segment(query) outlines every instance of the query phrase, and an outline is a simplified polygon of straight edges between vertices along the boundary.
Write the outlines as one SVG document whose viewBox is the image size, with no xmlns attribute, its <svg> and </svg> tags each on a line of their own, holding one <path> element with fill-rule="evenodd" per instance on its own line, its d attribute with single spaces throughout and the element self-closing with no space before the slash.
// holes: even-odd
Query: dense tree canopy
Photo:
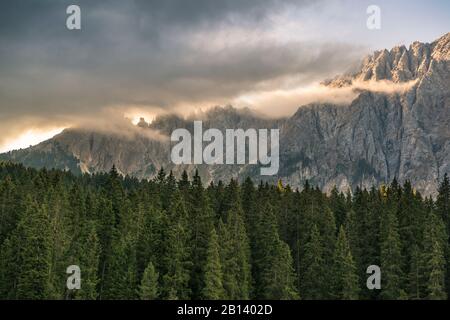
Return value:
<svg viewBox="0 0 450 320">
<path fill-rule="evenodd" d="M 155 179 L 139 181 L 130 177 L 121 177 L 114 167 L 109 173 L 77 176 L 58 170 L 36 170 L 10 163 L 0 163 L 0 299 L 448 299 L 450 287 L 449 267 L 450 191 L 448 176 L 443 179 L 436 199 L 423 198 L 408 181 L 401 185 L 395 180 L 388 186 L 367 190 L 359 188 L 353 192 L 341 193 L 334 189 L 327 195 L 307 184 L 300 191 L 284 185 L 255 184 L 250 179 L 204 186 L 198 172 L 184 173 L 178 182 L 170 172 L 160 171 Z M 78 264 L 81 272 L 81 289 L 66 288 L 66 267 Z M 377 264 L 381 269 L 381 290 L 368 290 L 366 268 Z"/>
</svg>

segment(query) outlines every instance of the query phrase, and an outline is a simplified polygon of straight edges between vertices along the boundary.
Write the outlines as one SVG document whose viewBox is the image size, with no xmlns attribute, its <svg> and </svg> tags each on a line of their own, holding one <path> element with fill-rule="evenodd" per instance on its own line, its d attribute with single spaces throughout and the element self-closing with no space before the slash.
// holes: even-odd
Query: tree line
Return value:
<svg viewBox="0 0 450 320">
<path fill-rule="evenodd" d="M 450 292 L 449 262 L 450 202 L 450 184 L 446 174 L 435 199 L 422 197 L 407 180 L 402 186 L 395 179 L 390 185 L 368 190 L 358 188 L 353 192 L 341 193 L 335 188 L 327 195 L 306 182 L 300 192 L 281 182 L 276 185 L 256 184 L 248 178 L 241 183 L 231 180 L 227 185 L 221 182 L 204 186 L 197 171 L 190 178 L 185 171 L 179 180 L 162 169 L 153 180 L 140 180 L 130 177 L 122 177 L 114 167 L 107 173 L 77 176 L 65 171 L 26 168 L 19 164 L 0 162 L 0 299 L 332 299 L 447 299 Z M 369 290 L 366 285 L 367 269 L 371 264 L 381 267 L 381 290 Z M 81 271 L 81 289 L 68 290 L 66 267 L 77 264 Z"/>
</svg>

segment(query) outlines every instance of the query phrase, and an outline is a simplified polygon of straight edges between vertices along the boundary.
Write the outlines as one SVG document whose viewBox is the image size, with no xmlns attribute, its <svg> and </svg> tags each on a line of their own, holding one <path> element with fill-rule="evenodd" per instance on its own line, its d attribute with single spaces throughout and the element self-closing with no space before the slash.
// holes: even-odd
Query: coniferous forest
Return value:
<svg viewBox="0 0 450 320">
<path fill-rule="evenodd" d="M 110 173 L 78 176 L 63 171 L 29 169 L 17 164 L 1 163 L 0 168 L 0 299 L 406 299 L 447 299 L 450 295 L 449 249 L 450 215 L 450 185 L 447 176 L 441 182 L 439 192 L 435 199 L 422 197 L 408 181 L 401 185 L 395 180 L 388 186 L 344 194 L 333 190 L 328 196 L 307 182 L 300 192 L 280 183 L 276 186 L 245 180 L 241 185 L 235 181 L 204 186 L 197 173 L 183 174 L 179 181 L 162 169 L 154 180 L 142 181 L 129 177 L 121 177 L 113 167 Z M 381 266 L 381 290 L 369 290 L 365 284 L 370 275 L 365 271 L 369 265 Z M 71 265 L 79 265 L 81 273 L 81 289 L 68 290 L 66 268 Z"/>
</svg>

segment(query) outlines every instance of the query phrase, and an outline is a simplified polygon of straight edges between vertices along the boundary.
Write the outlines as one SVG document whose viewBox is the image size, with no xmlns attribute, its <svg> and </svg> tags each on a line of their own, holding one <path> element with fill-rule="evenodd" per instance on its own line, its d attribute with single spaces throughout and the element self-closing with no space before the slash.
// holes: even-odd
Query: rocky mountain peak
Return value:
<svg viewBox="0 0 450 320">
<path fill-rule="evenodd" d="M 440 60 L 450 60 L 450 32 L 449 32 L 437 40 L 432 44 L 433 48 L 432 58 L 439 61 Z"/>
<path fill-rule="evenodd" d="M 349 85 L 356 81 L 373 81 L 388 80 L 396 83 L 400 83 L 415 80 L 420 80 L 430 72 L 433 68 L 433 64 L 444 61 L 447 62 L 450 60 L 450 33 L 448 33 L 431 43 L 414 42 L 408 48 L 403 45 L 394 47 L 390 50 L 385 49 L 376 51 L 371 55 L 367 56 L 362 62 L 358 71 L 354 73 L 342 75 L 323 83 L 326 85 L 336 87 L 341 87 Z"/>
</svg>

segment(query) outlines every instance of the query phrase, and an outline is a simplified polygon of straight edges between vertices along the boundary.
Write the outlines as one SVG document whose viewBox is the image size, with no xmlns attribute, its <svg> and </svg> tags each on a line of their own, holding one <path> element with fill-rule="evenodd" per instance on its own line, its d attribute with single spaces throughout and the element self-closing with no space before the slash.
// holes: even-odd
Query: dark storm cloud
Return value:
<svg viewBox="0 0 450 320">
<path fill-rule="evenodd" d="M 270 29 L 271 16 L 290 7 L 303 8 L 311 5 L 312 1 L 242 0 L 227 0 L 93 1 L 53 1 L 49 0 L 31 1 L 9 0 L 2 3 L 0 14 L 0 126 L 4 138 L 13 132 L 22 119 L 34 119 L 70 122 L 70 117 L 94 115 L 105 107 L 135 105 L 168 109 L 179 104 L 222 103 L 255 88 L 263 82 L 277 81 L 288 76 L 300 75 L 306 79 L 318 79 L 331 70 L 339 69 L 348 63 L 350 48 L 345 45 L 295 42 L 284 43 L 265 38 L 264 33 Z M 65 26 L 66 7 L 71 4 L 79 4 L 82 12 L 82 31 L 68 31 Z M 252 35 L 251 41 L 220 38 L 229 28 L 239 30 L 237 36 L 257 30 L 263 35 Z"/>
</svg>

